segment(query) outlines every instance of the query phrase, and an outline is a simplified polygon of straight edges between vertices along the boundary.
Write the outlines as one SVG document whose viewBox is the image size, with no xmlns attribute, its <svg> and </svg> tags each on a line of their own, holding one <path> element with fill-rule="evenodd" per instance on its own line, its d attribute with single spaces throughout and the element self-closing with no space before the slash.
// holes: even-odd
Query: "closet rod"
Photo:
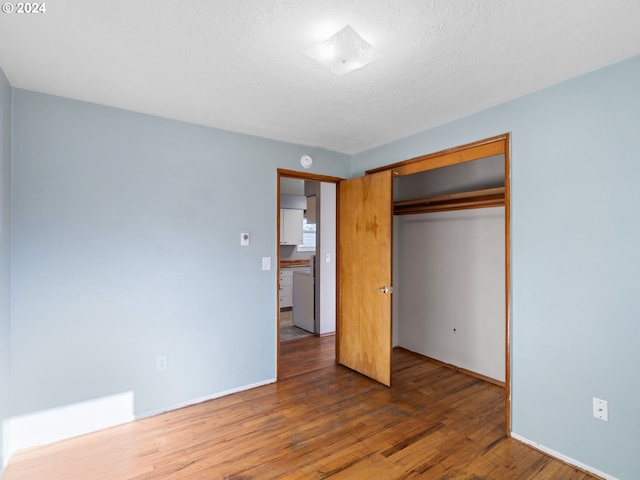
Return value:
<svg viewBox="0 0 640 480">
<path fill-rule="evenodd" d="M 394 214 L 398 215 L 423 213 L 455 210 L 504 206 L 505 202 L 504 186 L 490 189 L 479 190 L 442 195 L 410 200 L 400 201 L 394 203 Z"/>
<path fill-rule="evenodd" d="M 500 194 L 504 195 L 505 189 L 503 186 L 494 188 L 470 191 L 460 192 L 422 198 L 394 202 L 394 206 L 416 205 L 437 202 L 442 202 L 448 200 L 452 200 L 473 197 L 496 195 Z"/>
</svg>

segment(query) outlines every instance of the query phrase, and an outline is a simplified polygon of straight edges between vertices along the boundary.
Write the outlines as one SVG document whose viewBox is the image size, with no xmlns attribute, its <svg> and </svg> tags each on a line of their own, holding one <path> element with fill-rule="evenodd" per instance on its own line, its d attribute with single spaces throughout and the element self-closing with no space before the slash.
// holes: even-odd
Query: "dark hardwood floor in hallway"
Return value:
<svg viewBox="0 0 640 480">
<path fill-rule="evenodd" d="M 283 343 L 281 347 L 281 379 L 278 383 L 257 388 L 161 415 L 55 444 L 18 453 L 10 461 L 5 480 L 57 480 L 256 479 L 458 479 L 528 479 L 587 480 L 595 478 L 504 436 L 504 393 L 502 388 L 432 363 L 417 355 L 401 350 L 394 351 L 392 388 L 387 388 L 334 363 L 334 337 L 312 337 Z"/>
</svg>

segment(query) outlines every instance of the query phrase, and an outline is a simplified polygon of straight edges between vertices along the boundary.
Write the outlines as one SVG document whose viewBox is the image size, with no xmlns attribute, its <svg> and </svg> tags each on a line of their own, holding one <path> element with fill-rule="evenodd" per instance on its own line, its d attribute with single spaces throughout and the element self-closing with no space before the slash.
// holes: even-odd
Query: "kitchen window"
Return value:
<svg viewBox="0 0 640 480">
<path fill-rule="evenodd" d="M 303 218 L 303 244 L 299 245 L 296 250 L 299 252 L 315 252 L 316 248 L 316 223 L 307 223 L 307 218 Z"/>
</svg>

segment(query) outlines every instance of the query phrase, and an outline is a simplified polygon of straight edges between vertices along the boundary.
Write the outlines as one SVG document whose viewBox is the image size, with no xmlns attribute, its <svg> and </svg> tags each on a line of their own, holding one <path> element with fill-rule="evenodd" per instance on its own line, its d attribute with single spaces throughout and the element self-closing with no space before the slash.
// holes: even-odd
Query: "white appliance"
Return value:
<svg viewBox="0 0 640 480">
<path fill-rule="evenodd" d="M 292 313 L 294 325 L 311 333 L 315 333 L 315 255 L 311 259 L 311 269 L 294 270 L 293 275 L 293 306 Z"/>
</svg>

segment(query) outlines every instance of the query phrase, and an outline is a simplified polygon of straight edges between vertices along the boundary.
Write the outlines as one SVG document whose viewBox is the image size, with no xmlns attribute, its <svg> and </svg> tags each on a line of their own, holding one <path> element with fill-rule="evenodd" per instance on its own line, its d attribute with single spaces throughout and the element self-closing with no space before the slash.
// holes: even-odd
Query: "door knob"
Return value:
<svg viewBox="0 0 640 480">
<path fill-rule="evenodd" d="M 385 286 L 379 288 L 377 288 L 376 291 L 379 292 L 387 294 L 390 290 L 389 287 Z"/>
</svg>

